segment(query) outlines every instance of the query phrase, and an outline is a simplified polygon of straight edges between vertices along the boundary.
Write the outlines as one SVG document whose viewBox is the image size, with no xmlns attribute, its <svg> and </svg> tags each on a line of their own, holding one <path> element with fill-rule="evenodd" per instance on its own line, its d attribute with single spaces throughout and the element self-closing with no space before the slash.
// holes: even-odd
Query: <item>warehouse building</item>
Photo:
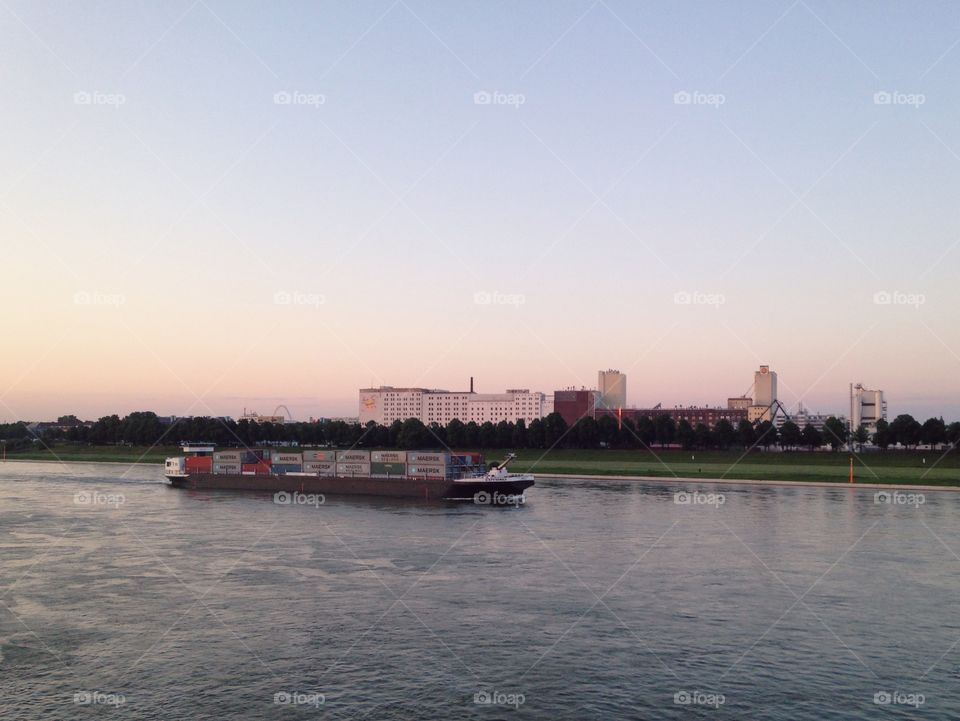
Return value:
<svg viewBox="0 0 960 721">
<path fill-rule="evenodd" d="M 359 419 L 362 426 L 372 421 L 381 425 L 387 425 L 415 417 L 428 426 L 433 423 L 443 426 L 456 419 L 465 423 L 474 422 L 478 423 L 507 421 L 513 423 L 522 420 L 529 424 L 533 419 L 543 418 L 546 399 L 544 393 L 525 389 L 509 389 L 503 393 L 477 393 L 472 390 L 463 392 L 421 388 L 398 388 L 390 386 L 382 386 L 375 388 L 363 388 L 359 390 Z"/>
</svg>

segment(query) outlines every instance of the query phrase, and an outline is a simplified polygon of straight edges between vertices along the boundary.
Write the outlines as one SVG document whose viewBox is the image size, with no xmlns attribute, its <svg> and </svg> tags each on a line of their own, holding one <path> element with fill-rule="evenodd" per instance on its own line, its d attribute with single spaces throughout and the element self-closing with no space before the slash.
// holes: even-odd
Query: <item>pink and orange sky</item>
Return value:
<svg viewBox="0 0 960 721">
<path fill-rule="evenodd" d="M 85 6 L 20 1 L 0 11 L 0 83 L 7 111 L 0 116 L 0 236 L 2 240 L 0 418 L 37 420 L 72 412 L 84 418 L 143 409 L 176 415 L 266 413 L 285 403 L 296 417 L 356 415 L 358 387 L 383 384 L 463 389 L 474 375 L 478 389 L 592 387 L 600 367 L 625 371 L 631 405 L 718 404 L 747 390 L 761 362 L 778 371 L 782 401 L 824 412 L 846 412 L 849 381 L 886 390 L 890 412 L 960 419 L 960 328 L 956 276 L 960 261 L 960 46 L 960 11 L 952 4 L 899 5 L 747 2 L 729 5 L 545 2 L 523 4 L 388 2 L 265 5 L 227 2 L 109 3 Z"/>
</svg>

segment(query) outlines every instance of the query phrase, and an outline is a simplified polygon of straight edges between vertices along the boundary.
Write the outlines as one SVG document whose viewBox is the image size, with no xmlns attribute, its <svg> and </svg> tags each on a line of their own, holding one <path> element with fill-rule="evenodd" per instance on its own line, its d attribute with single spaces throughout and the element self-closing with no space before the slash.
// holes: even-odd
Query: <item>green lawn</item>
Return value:
<svg viewBox="0 0 960 721">
<path fill-rule="evenodd" d="M 43 448 L 20 451 L 8 451 L 7 458 L 11 460 L 74 461 L 141 463 L 163 463 L 168 456 L 183 455 L 179 446 L 159 446 L 154 448 L 135 446 L 128 447 L 110 446 L 77 446 L 64 444 L 53 446 L 53 452 Z"/>
</svg>

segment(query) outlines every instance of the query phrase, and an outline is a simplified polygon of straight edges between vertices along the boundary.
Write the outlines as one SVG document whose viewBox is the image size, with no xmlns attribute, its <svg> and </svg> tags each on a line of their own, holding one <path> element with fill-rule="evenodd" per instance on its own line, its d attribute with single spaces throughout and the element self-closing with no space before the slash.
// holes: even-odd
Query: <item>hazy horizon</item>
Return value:
<svg viewBox="0 0 960 721">
<path fill-rule="evenodd" d="M 70 412 L 86 419 L 140 409 L 178 415 L 241 415 L 244 407 L 266 414 L 285 404 L 296 418 L 357 415 L 357 389 L 378 384 L 465 390 L 472 375 L 480 392 L 595 387 L 597 369 L 616 368 L 626 373 L 629 405 L 719 405 L 748 390 L 760 363 L 777 370 L 781 401 L 826 413 L 846 413 L 849 382 L 885 390 L 889 413 L 960 420 L 960 331 L 956 269 L 960 260 L 960 207 L 954 197 L 960 174 L 960 8 L 948 2 L 878 6 L 864 2 L 748 2 L 726 7 L 695 3 L 561 2 L 437 4 L 413 0 L 268 6 L 220 1 L 67 5 L 18 1 L 0 5 L 0 83 L 8 108 L 0 120 L 0 228 L 4 253 L 0 420 L 50 420 Z"/>
</svg>

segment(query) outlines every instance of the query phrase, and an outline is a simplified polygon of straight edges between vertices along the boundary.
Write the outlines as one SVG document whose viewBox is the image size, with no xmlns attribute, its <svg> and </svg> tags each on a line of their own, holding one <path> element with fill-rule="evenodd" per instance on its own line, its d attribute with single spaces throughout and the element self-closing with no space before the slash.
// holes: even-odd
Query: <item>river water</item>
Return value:
<svg viewBox="0 0 960 721">
<path fill-rule="evenodd" d="M 960 493 L 879 498 L 868 489 L 541 480 L 522 506 L 506 508 L 372 499 L 304 498 L 278 505 L 270 495 L 181 491 L 165 486 L 159 466 L 0 464 L 0 718 L 64 719 L 111 716 L 135 719 L 621 719 L 775 719 L 960 718 Z"/>
</svg>

